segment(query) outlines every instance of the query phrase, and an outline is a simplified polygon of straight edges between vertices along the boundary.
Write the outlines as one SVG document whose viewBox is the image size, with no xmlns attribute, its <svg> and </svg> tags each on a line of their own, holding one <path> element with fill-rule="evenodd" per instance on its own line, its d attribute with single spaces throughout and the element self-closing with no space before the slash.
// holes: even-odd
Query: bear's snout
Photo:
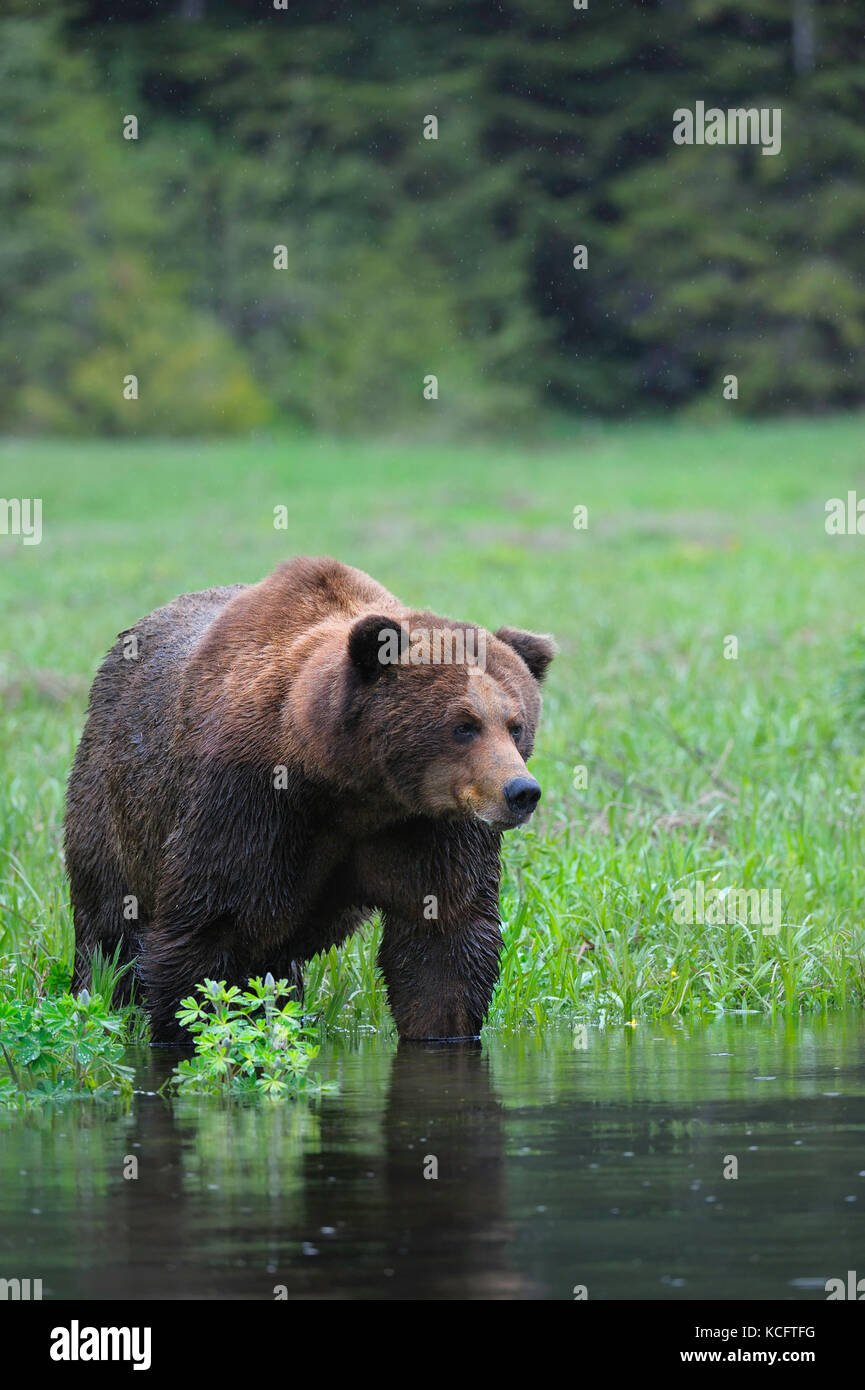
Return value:
<svg viewBox="0 0 865 1390">
<path fill-rule="evenodd" d="M 541 796 L 541 787 L 535 779 L 529 776 L 520 776 L 512 779 L 503 787 L 503 794 L 509 810 L 515 821 L 520 822 L 526 820 L 533 812 Z"/>
</svg>

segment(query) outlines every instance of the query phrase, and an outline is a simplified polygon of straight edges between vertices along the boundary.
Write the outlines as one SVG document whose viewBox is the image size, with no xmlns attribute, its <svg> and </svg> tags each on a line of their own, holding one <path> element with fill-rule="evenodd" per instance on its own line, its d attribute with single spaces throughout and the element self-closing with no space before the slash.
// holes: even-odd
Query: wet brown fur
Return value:
<svg viewBox="0 0 865 1390">
<path fill-rule="evenodd" d="M 384 920 L 380 960 L 395 1021 L 402 1037 L 468 1036 L 478 1033 L 497 976 L 500 945 L 498 903 L 500 835 L 508 825 L 501 787 L 526 771 L 540 709 L 539 682 L 554 651 L 549 639 L 507 628 L 486 636 L 486 671 L 464 665 L 369 665 L 383 620 L 419 628 L 478 629 L 407 608 L 370 577 L 335 560 L 300 558 L 284 563 L 259 583 L 184 595 L 122 632 L 97 673 L 67 792 L 66 854 L 76 930 L 75 990 L 88 985 L 95 947 L 133 959 L 148 1006 L 154 1042 L 186 1041 L 174 1018 L 179 1000 L 206 976 L 242 983 L 256 973 L 290 977 L 302 993 L 302 965 L 312 954 L 340 943 L 378 907 Z M 467 720 L 479 726 L 469 745 L 455 741 L 453 728 Z M 137 642 L 137 659 L 123 656 L 131 635 Z M 286 768 L 287 787 L 274 785 L 278 768 Z M 437 900 L 437 919 L 428 920 L 430 896 Z"/>
</svg>

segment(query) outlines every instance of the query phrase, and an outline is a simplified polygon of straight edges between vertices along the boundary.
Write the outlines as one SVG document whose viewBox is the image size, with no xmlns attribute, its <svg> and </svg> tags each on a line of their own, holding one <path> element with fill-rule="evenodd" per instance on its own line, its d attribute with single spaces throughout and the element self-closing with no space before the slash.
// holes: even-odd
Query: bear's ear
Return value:
<svg viewBox="0 0 865 1390">
<path fill-rule="evenodd" d="M 494 634 L 496 638 L 510 646 L 524 662 L 535 680 L 539 682 L 543 680 L 549 665 L 558 650 L 554 641 L 549 635 L 542 635 L 508 627 L 502 627 Z"/>
<path fill-rule="evenodd" d="M 398 664 L 400 656 L 408 644 L 408 636 L 396 618 L 373 614 L 358 619 L 351 628 L 348 640 L 348 654 L 351 662 L 365 680 L 376 680 L 391 667 Z"/>
</svg>

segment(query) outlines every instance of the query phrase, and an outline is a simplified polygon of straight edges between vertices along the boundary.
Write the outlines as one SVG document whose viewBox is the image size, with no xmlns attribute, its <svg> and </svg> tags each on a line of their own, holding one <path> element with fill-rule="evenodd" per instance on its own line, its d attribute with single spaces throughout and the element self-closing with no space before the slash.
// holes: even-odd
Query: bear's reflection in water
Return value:
<svg viewBox="0 0 865 1390">
<path fill-rule="evenodd" d="M 536 1292 L 515 1271 L 508 1256 L 512 1234 L 506 1215 L 502 1109 L 493 1092 L 488 1062 L 478 1042 L 401 1044 L 395 1052 L 376 1043 L 365 1056 L 339 1046 L 329 1049 L 322 1072 L 339 1083 L 339 1093 L 324 1097 L 319 1107 L 285 1104 L 239 1107 L 183 1101 L 170 1108 L 155 1096 L 139 1102 L 125 1152 L 139 1157 L 139 1178 L 114 1188 L 119 1207 L 110 1245 L 84 1237 L 89 1250 L 73 1291 L 85 1296 L 156 1298 L 531 1298 Z M 164 1054 L 152 1063 L 164 1072 L 171 1059 Z"/>
</svg>

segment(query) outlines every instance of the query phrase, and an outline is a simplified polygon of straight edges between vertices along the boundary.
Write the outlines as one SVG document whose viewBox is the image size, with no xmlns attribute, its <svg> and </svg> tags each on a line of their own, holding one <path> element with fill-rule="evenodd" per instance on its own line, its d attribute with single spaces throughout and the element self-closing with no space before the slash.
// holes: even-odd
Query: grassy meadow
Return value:
<svg viewBox="0 0 865 1390">
<path fill-rule="evenodd" d="M 239 443 L 5 441 L 0 447 L 0 496 L 43 498 L 42 544 L 0 535 L 0 950 L 21 991 L 60 988 L 68 978 L 74 942 L 60 847 L 64 788 L 96 666 L 119 630 L 182 591 L 258 578 L 291 553 L 329 554 L 367 570 L 407 602 L 494 628 L 504 623 L 553 632 L 559 644 L 532 766 L 545 791 L 530 828 L 507 835 L 502 903 L 506 948 L 489 1027 L 530 1027 L 603 1018 L 618 1023 L 737 1010 L 816 1010 L 863 1000 L 863 744 L 856 721 L 857 671 L 851 640 L 863 625 L 863 538 L 826 535 L 825 502 L 865 485 L 862 417 L 771 424 L 598 426 L 551 435 L 536 445 L 334 441 L 286 435 Z M 390 1026 L 375 962 L 376 924 L 362 937 L 310 966 L 309 1004 L 329 1027 Z M 678 923 L 672 892 L 699 882 L 710 887 L 778 892 L 782 911 L 777 932 L 751 921 Z M 274 507 L 287 507 L 287 529 L 274 529 Z M 586 530 L 572 524 L 578 505 L 589 508 Z M 738 658 L 725 660 L 725 638 L 738 639 Z"/>
</svg>

